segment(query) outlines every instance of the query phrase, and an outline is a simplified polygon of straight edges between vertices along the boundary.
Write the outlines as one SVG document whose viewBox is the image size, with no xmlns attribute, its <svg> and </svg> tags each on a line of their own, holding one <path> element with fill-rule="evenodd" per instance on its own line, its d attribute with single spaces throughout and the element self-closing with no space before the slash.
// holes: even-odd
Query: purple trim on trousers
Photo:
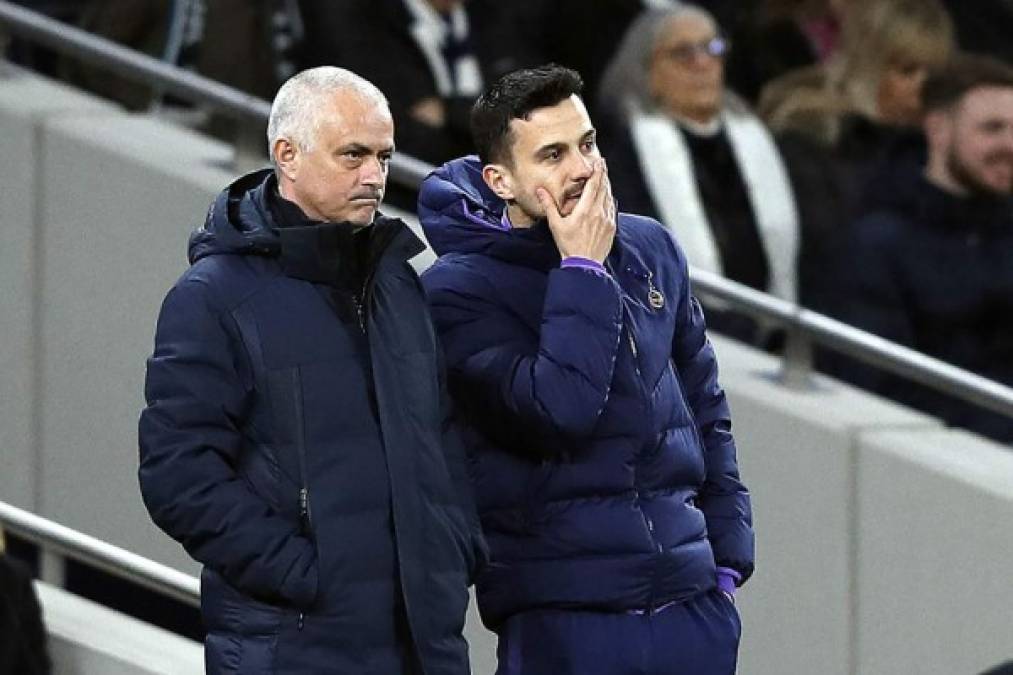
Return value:
<svg viewBox="0 0 1013 675">
<path fill-rule="evenodd" d="M 737 582 L 741 581 L 741 576 L 736 570 L 725 567 L 717 567 L 717 585 L 720 590 L 730 595 L 734 595 L 737 587 Z"/>
<path fill-rule="evenodd" d="M 560 268 L 578 268 L 593 272 L 602 275 L 606 275 L 606 271 L 603 265 L 597 261 L 582 257 L 576 256 L 570 256 L 562 260 Z"/>
</svg>

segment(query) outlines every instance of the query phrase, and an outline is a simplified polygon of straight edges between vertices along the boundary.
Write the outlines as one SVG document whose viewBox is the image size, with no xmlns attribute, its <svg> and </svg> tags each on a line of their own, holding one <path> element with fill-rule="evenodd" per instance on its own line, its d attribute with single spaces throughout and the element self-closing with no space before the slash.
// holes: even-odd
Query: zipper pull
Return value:
<svg viewBox="0 0 1013 675">
<path fill-rule="evenodd" d="M 298 616 L 298 620 L 297 629 L 302 632 L 305 622 L 305 612 L 300 612 Z"/>
<path fill-rule="evenodd" d="M 648 272 L 647 280 L 648 286 L 648 300 L 651 307 L 656 310 L 660 310 L 664 307 L 665 301 L 664 295 L 653 284 L 653 272 Z"/>
<path fill-rule="evenodd" d="M 299 490 L 299 511 L 300 521 L 304 529 L 304 533 L 309 531 L 310 527 L 310 517 L 308 497 L 308 488 L 304 487 Z"/>
<path fill-rule="evenodd" d="M 359 295 L 353 295 L 352 299 L 359 327 L 364 334 L 366 330 L 365 323 L 365 318 L 363 302 Z"/>
</svg>

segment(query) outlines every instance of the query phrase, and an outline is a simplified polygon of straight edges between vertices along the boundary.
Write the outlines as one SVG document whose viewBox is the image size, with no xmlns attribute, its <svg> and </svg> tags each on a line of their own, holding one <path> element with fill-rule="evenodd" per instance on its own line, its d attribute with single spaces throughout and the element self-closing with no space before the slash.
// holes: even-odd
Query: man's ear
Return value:
<svg viewBox="0 0 1013 675">
<path fill-rule="evenodd" d="M 504 165 L 498 164 L 487 164 L 483 166 L 482 173 L 483 179 L 489 188 L 499 197 L 505 201 L 510 202 L 515 199 L 512 176 L 510 172 Z"/>
<path fill-rule="evenodd" d="M 291 181 L 294 181 L 297 175 L 300 158 L 300 152 L 295 143 L 285 138 L 277 138 L 272 149 L 272 154 L 275 164 L 278 168 L 279 172 Z"/>
</svg>

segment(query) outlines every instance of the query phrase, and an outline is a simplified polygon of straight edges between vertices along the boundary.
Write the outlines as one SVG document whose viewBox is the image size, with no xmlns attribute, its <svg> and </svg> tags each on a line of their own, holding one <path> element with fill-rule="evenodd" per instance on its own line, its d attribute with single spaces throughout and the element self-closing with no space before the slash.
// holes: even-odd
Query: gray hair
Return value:
<svg viewBox="0 0 1013 675">
<path fill-rule="evenodd" d="M 304 151 L 310 150 L 316 138 L 316 133 L 321 121 L 321 113 L 325 110 L 324 99 L 341 91 L 346 91 L 389 111 L 389 105 L 386 98 L 378 88 L 366 79 L 348 70 L 331 66 L 323 66 L 305 70 L 291 77 L 280 87 L 273 101 L 267 128 L 268 150 L 272 164 L 274 163 L 273 148 L 279 138 L 288 139 Z"/>
<path fill-rule="evenodd" d="M 689 3 L 673 2 L 670 8 L 644 10 L 640 13 L 627 30 L 616 52 L 602 76 L 596 99 L 599 111 L 625 119 L 631 109 L 654 110 L 656 105 L 650 86 L 649 76 L 653 54 L 659 37 L 676 19 L 690 15 L 702 17 L 717 28 L 718 24 L 713 15 L 703 8 Z"/>
</svg>

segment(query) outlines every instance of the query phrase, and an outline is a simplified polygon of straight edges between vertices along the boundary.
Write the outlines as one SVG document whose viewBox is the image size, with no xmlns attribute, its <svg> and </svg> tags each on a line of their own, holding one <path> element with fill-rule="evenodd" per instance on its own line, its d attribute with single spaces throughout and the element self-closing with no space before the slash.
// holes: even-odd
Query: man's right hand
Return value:
<svg viewBox="0 0 1013 675">
<path fill-rule="evenodd" d="M 536 195 L 546 214 L 550 230 L 562 258 L 579 257 L 603 263 L 611 248 L 616 230 L 616 209 L 607 175 L 605 160 L 596 157 L 592 172 L 574 209 L 566 217 L 560 214 L 558 206 L 548 191 L 540 187 L 536 189 Z"/>
</svg>

